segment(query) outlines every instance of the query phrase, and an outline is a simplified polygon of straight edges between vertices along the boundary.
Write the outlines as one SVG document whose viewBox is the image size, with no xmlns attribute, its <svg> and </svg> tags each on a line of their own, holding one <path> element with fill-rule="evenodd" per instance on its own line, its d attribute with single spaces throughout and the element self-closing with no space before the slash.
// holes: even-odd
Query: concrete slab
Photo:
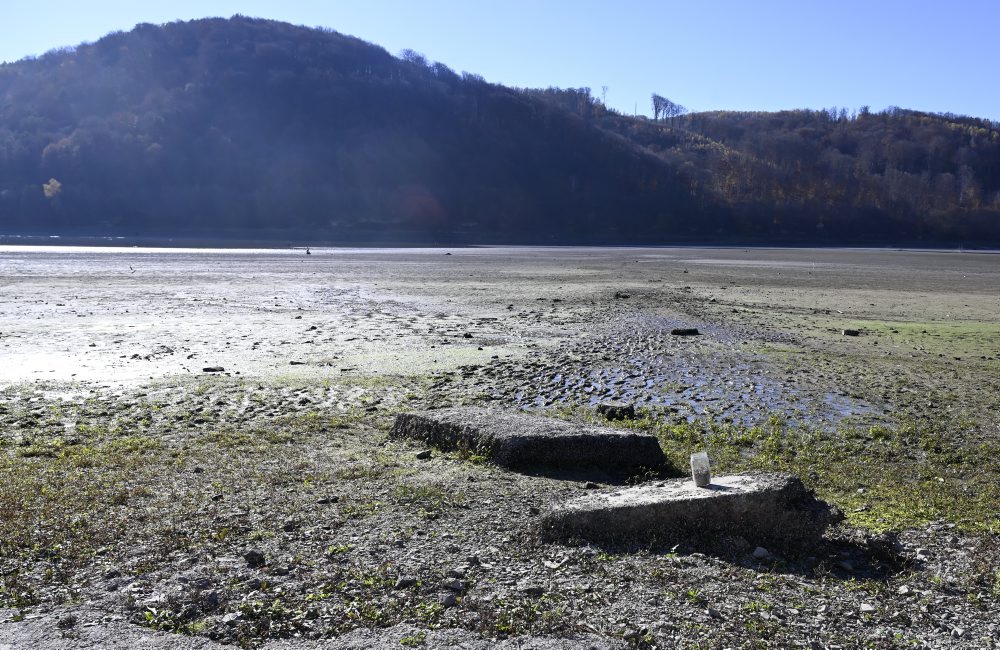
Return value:
<svg viewBox="0 0 1000 650">
<path fill-rule="evenodd" d="M 598 542 L 689 543 L 710 547 L 716 542 L 725 538 L 742 537 L 748 542 L 795 553 L 815 543 L 828 525 L 843 518 L 841 511 L 815 498 L 796 476 L 782 474 L 753 474 L 714 477 L 708 487 L 696 487 L 690 477 L 582 496 L 557 506 L 543 517 L 541 525 L 544 534 L 551 539 L 575 538 Z"/>
<path fill-rule="evenodd" d="M 511 468 L 554 467 L 573 469 L 598 468 L 610 471 L 629 471 L 639 468 L 655 468 L 664 465 L 665 458 L 656 438 L 647 434 L 573 423 L 546 417 L 517 412 L 476 408 L 453 408 L 397 415 L 391 433 L 395 437 L 406 437 L 421 440 L 443 449 L 466 449 L 485 456 L 497 464 Z"/>
</svg>

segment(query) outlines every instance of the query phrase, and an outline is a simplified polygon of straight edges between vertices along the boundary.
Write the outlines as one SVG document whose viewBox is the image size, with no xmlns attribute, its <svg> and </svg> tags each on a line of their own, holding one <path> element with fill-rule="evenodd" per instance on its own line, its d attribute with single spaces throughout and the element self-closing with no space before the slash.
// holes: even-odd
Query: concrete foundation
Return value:
<svg viewBox="0 0 1000 650">
<path fill-rule="evenodd" d="M 629 471 L 639 468 L 655 468 L 664 465 L 665 458 L 656 438 L 647 434 L 579 424 L 524 413 L 474 408 L 454 408 L 397 415 L 390 434 L 396 437 L 406 437 L 421 440 L 442 449 L 465 449 L 484 456 L 497 464 L 511 468 L 527 468 L 538 466 L 574 469 L 595 468 L 611 471 Z"/>
<path fill-rule="evenodd" d="M 709 486 L 697 487 L 687 478 L 592 494 L 574 499 L 556 507 L 542 518 L 542 532 L 551 539 L 574 538 L 597 542 L 626 543 L 638 542 L 671 544 L 688 542 L 696 546 L 714 547 L 721 539 L 741 537 L 751 544 L 758 544 L 791 553 L 796 553 L 815 543 L 828 525 L 842 519 L 840 511 L 815 498 L 797 477 L 781 474 L 753 474 L 715 477 Z"/>
</svg>

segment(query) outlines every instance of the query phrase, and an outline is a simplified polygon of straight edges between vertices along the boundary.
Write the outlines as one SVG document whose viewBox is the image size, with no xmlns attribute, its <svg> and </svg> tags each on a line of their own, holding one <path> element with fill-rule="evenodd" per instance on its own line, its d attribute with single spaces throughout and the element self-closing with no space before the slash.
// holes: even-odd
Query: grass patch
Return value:
<svg viewBox="0 0 1000 650">
<path fill-rule="evenodd" d="M 951 355 L 995 357 L 1000 347 L 1000 324 L 980 321 L 919 322 L 855 321 L 847 326 L 881 337 L 887 337 L 931 353 Z"/>
<path fill-rule="evenodd" d="M 441 484 L 424 483 L 420 484 L 404 483 L 394 488 L 393 497 L 398 504 L 416 507 L 421 515 L 430 518 L 436 518 L 445 508 L 462 507 L 465 503 L 465 495 L 460 492 L 456 492 Z"/>
</svg>

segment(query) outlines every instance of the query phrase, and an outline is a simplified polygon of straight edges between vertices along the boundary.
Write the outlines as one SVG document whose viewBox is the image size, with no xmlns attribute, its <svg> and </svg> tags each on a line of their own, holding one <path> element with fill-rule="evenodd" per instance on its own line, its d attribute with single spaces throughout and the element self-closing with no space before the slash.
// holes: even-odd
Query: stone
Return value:
<svg viewBox="0 0 1000 650">
<path fill-rule="evenodd" d="M 614 471 L 630 471 L 640 468 L 655 468 L 665 464 L 665 457 L 655 437 L 648 434 L 580 424 L 518 412 L 478 408 L 451 408 L 422 412 L 397 414 L 391 432 L 392 437 L 417 439 L 445 450 L 462 449 L 483 455 L 496 464 L 510 468 L 550 467 L 573 468 L 597 468 Z"/>
<path fill-rule="evenodd" d="M 673 328 L 670 333 L 674 336 L 696 336 L 700 334 L 699 330 L 696 328 Z"/>
<path fill-rule="evenodd" d="M 611 421 L 631 419 L 635 419 L 635 408 L 633 404 L 629 403 L 614 401 L 599 403 L 596 408 L 598 414 L 603 415 L 606 419 Z"/>
<path fill-rule="evenodd" d="M 842 335 L 845 336 L 856 337 L 860 335 L 860 331 L 855 329 L 842 329 Z"/>
<path fill-rule="evenodd" d="M 397 579 L 395 583 L 394 588 L 398 590 L 407 589 L 417 584 L 417 580 L 415 577 L 407 576 L 402 576 Z"/>
<path fill-rule="evenodd" d="M 419 460 L 429 460 L 432 456 L 432 451 L 428 449 L 429 450 L 423 450 L 419 452 L 414 457 Z"/>
<path fill-rule="evenodd" d="M 869 603 L 862 603 L 859 608 L 861 613 L 872 613 L 876 611 L 876 607 Z"/>
<path fill-rule="evenodd" d="M 264 554 L 258 550 L 253 549 L 246 552 L 243 557 L 246 562 L 248 567 L 253 568 L 258 568 L 264 566 L 266 562 L 266 559 Z"/>
<path fill-rule="evenodd" d="M 753 554 L 753 558 L 759 560 L 765 560 L 771 558 L 771 553 L 766 549 L 759 546 L 755 548 Z"/>
<path fill-rule="evenodd" d="M 541 532 L 546 538 L 558 540 L 579 539 L 604 543 L 684 543 L 715 549 L 726 539 L 741 537 L 750 543 L 780 549 L 791 556 L 810 549 L 821 537 L 827 526 L 843 519 L 843 514 L 837 509 L 815 498 L 798 477 L 774 472 L 716 477 L 709 487 L 697 487 L 686 478 L 600 492 L 578 497 L 556 506 L 540 519 Z"/>
<path fill-rule="evenodd" d="M 522 582 L 517 585 L 518 591 L 527 595 L 539 597 L 543 595 L 545 591 L 544 587 L 536 583 L 530 582 Z"/>
<path fill-rule="evenodd" d="M 224 367 L 220 366 L 209 366 L 202 369 L 204 373 L 220 373 L 225 371 Z"/>
</svg>

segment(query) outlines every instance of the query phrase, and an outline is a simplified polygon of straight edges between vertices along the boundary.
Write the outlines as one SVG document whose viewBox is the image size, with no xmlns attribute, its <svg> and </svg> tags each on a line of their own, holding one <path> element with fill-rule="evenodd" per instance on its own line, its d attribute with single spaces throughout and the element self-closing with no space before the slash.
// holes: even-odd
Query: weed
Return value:
<svg viewBox="0 0 1000 650">
<path fill-rule="evenodd" d="M 400 644 L 406 647 L 415 647 L 425 644 L 427 634 L 426 631 L 420 631 L 414 634 L 406 636 L 400 639 Z"/>
</svg>

